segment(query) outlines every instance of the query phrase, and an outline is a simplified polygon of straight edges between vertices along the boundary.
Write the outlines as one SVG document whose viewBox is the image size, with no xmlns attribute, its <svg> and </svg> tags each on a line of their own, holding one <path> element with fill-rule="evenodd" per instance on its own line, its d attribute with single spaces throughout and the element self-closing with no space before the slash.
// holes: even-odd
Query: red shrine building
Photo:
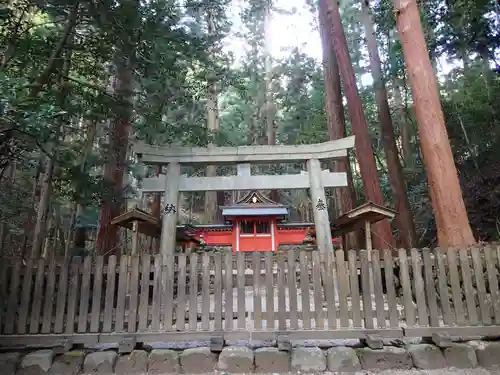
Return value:
<svg viewBox="0 0 500 375">
<path fill-rule="evenodd" d="M 233 252 L 266 251 L 277 251 L 281 245 L 299 245 L 313 243 L 315 235 L 314 223 L 288 223 L 289 210 L 286 206 L 273 201 L 258 191 L 250 191 L 232 205 L 220 207 L 224 220 L 224 224 L 186 224 L 177 226 L 176 243 L 184 247 L 190 247 L 202 245 L 210 246 L 231 247 Z M 113 219 L 112 224 L 133 230 L 136 228 L 137 232 L 157 238 L 161 237 L 161 220 L 137 207 Z M 334 237 L 333 242 L 335 246 L 340 240 Z"/>
<path fill-rule="evenodd" d="M 312 240 L 314 236 L 314 223 L 286 223 L 289 213 L 287 207 L 273 201 L 258 191 L 251 191 L 232 205 L 220 207 L 225 224 L 199 225 L 189 226 L 189 236 L 203 244 L 210 246 L 232 246 L 233 252 L 244 251 L 277 251 L 280 245 L 300 245 Z"/>
</svg>

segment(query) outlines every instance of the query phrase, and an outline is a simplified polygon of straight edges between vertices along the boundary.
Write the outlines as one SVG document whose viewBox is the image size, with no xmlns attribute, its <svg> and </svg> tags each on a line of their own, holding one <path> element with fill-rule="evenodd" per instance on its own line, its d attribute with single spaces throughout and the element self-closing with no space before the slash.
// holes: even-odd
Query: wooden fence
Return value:
<svg viewBox="0 0 500 375">
<path fill-rule="evenodd" d="M 219 253 L 163 256 L 75 258 L 63 262 L 54 260 L 3 260 L 0 271 L 0 347 L 24 345 L 55 346 L 70 342 L 90 345 L 100 343 L 118 343 L 131 338 L 139 342 L 206 340 L 218 337 L 228 340 L 274 340 L 281 334 L 292 340 L 350 338 L 364 338 L 371 334 L 391 338 L 407 336 L 430 336 L 435 333 L 463 336 L 500 335 L 500 298 L 499 291 L 500 247 L 485 247 L 476 249 L 448 250 L 399 250 L 396 254 L 389 252 L 349 251 L 346 258 L 342 251 L 322 256 L 316 251 L 284 251 L 276 253 Z"/>
</svg>

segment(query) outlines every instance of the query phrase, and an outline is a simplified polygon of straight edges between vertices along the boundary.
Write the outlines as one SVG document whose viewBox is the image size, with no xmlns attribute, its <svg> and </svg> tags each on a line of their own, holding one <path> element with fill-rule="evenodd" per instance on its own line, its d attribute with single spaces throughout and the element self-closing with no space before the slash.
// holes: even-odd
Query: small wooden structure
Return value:
<svg viewBox="0 0 500 375">
<path fill-rule="evenodd" d="M 366 250 L 372 250 L 371 225 L 384 219 L 390 219 L 394 218 L 397 212 L 391 209 L 374 203 L 369 201 L 342 215 L 332 222 L 332 232 L 337 231 L 341 233 L 343 247 L 345 250 L 346 238 L 346 234 L 359 229 L 364 229 L 366 242 L 365 245 Z"/>
</svg>

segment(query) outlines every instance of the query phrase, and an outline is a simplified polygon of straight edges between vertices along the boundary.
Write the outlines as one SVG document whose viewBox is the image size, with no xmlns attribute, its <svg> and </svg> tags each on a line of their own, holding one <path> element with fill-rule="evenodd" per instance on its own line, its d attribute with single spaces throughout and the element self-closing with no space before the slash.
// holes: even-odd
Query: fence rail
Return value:
<svg viewBox="0 0 500 375">
<path fill-rule="evenodd" d="M 481 335 L 500 335 L 500 297 L 499 292 L 500 246 L 457 250 L 406 250 L 378 252 L 354 251 L 320 255 L 318 251 L 282 251 L 275 253 L 215 253 L 163 256 L 73 258 L 65 261 L 47 260 L 16 260 L 3 262 L 0 271 L 0 346 L 32 345 L 55 346 L 67 341 L 86 344 L 117 342 L 130 338 L 139 341 L 209 340 L 215 336 L 222 336 L 226 339 L 273 340 L 279 335 L 285 335 L 291 340 L 349 338 L 364 338 L 371 333 L 382 337 L 425 336 L 440 333 L 462 336 Z"/>
</svg>

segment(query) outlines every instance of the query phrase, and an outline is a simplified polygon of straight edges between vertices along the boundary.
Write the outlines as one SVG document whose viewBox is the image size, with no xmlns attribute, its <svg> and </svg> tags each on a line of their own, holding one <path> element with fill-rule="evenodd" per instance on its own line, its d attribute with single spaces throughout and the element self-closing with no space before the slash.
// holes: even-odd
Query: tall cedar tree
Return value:
<svg viewBox="0 0 500 375">
<path fill-rule="evenodd" d="M 436 79 L 429 57 L 416 0 L 393 0 L 396 12 L 396 21 L 412 92 L 425 169 L 427 174 L 430 194 L 435 215 L 438 237 L 438 243 L 440 247 L 453 247 L 473 245 L 475 241 L 469 222 L 449 141 L 439 97 Z"/>
<path fill-rule="evenodd" d="M 356 138 L 355 144 L 357 157 L 360 169 L 366 200 L 382 205 L 384 204 L 374 156 L 373 152 L 371 139 L 368 133 L 368 125 L 364 113 L 360 96 L 357 89 L 355 76 L 349 52 L 346 38 L 342 24 L 337 0 L 328 0 L 327 18 L 330 22 L 330 42 L 333 44 L 344 86 L 344 92 L 347 99 L 349 119 L 351 123 L 352 131 Z M 380 249 L 390 248 L 393 244 L 391 229 L 388 220 L 382 220 L 372 226 L 373 242 L 375 248 Z"/>
<path fill-rule="evenodd" d="M 333 46 L 330 42 L 329 33 L 330 28 L 329 21 L 326 16 L 328 7 L 327 0 L 319 0 L 319 13 L 320 35 L 322 43 L 323 55 L 323 70 L 325 86 L 325 109 L 327 116 L 327 121 L 328 135 L 330 140 L 334 140 L 346 137 L 346 130 L 344 110 L 342 99 L 341 83 L 339 69 Z M 353 209 L 356 202 L 356 197 L 353 185 L 352 174 L 348 156 L 335 161 L 333 164 L 333 171 L 347 174 L 348 187 L 335 188 L 335 205 L 337 217 Z M 356 240 L 354 235 L 347 237 L 348 243 L 343 245 L 348 249 L 357 248 Z"/>
<path fill-rule="evenodd" d="M 388 175 L 391 188 L 394 198 L 396 209 L 399 213 L 396 217 L 396 225 L 400 231 L 400 239 L 401 245 L 405 248 L 410 248 L 415 247 L 417 241 L 413 217 L 411 212 L 403 173 L 393 132 L 393 125 L 391 117 L 386 88 L 383 76 L 381 63 L 378 51 L 377 44 L 369 0 L 362 0 L 362 21 L 364 25 L 366 40 L 368 48 L 373 83 L 378 111 L 378 115 L 381 131 L 382 141 L 387 161 Z"/>
</svg>

